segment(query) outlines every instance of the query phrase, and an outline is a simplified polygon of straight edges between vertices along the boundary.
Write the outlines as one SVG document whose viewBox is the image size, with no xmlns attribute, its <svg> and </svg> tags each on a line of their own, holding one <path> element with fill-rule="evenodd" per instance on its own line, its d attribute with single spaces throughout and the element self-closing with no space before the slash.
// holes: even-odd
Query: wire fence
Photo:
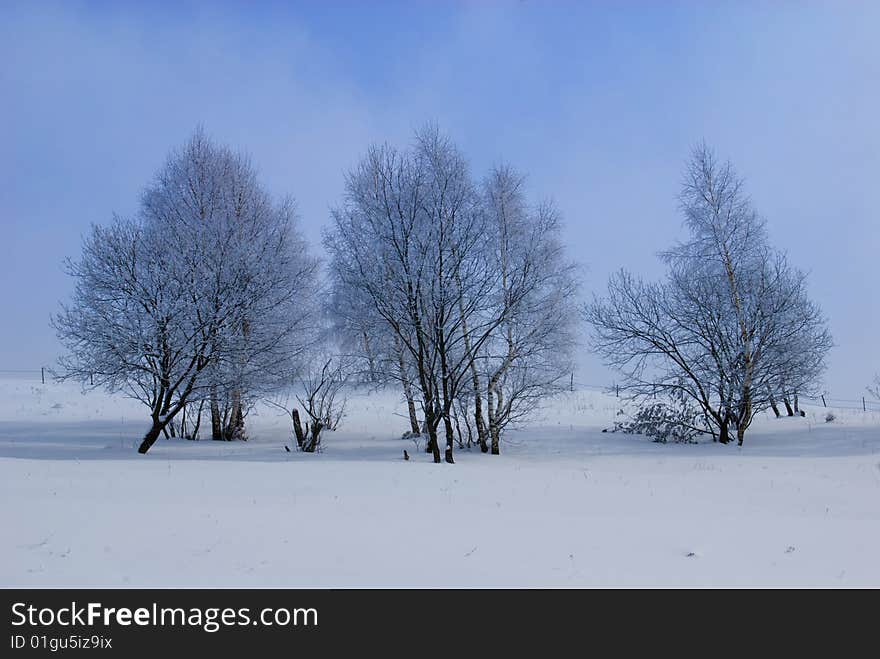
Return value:
<svg viewBox="0 0 880 659">
<path fill-rule="evenodd" d="M 865 411 L 880 412 L 880 400 L 867 396 L 856 398 L 836 398 L 824 393 L 818 397 L 799 395 L 799 401 L 818 406 Z M 47 366 L 33 369 L 0 369 L 0 379 L 13 379 L 28 382 L 37 382 L 44 384 L 53 382 L 52 376 Z M 573 374 L 569 379 L 569 386 L 572 391 L 576 389 L 594 391 L 613 394 L 619 397 L 626 394 L 618 384 L 607 385 L 586 383 L 574 379 Z"/>
<path fill-rule="evenodd" d="M 856 398 L 836 398 L 824 393 L 817 397 L 808 396 L 798 394 L 798 403 L 805 403 L 810 405 L 843 409 L 858 410 L 866 412 L 880 412 L 880 400 L 867 395 Z M 580 382 L 572 377 L 569 381 L 570 390 L 589 390 L 612 394 L 619 397 L 627 394 L 618 384 L 603 385 Z M 784 404 L 781 399 L 778 403 L 781 408 Z"/>
<path fill-rule="evenodd" d="M 40 382 L 44 384 L 52 379 L 46 367 L 41 367 L 36 369 L 0 369 L 0 378 L 36 382 Z"/>
</svg>

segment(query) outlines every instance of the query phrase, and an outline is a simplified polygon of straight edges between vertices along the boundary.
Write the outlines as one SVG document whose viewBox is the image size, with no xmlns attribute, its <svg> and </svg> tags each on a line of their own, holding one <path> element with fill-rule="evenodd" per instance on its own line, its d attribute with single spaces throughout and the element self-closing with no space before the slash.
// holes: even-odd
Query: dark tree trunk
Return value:
<svg viewBox="0 0 880 659">
<path fill-rule="evenodd" d="M 426 447 L 426 452 L 432 453 L 434 463 L 441 463 L 441 457 L 439 447 L 437 432 L 437 427 L 439 424 L 439 420 L 436 416 L 432 404 L 428 404 L 425 409 L 425 424 L 428 434 L 428 441 Z"/>
<path fill-rule="evenodd" d="M 302 426 L 298 410 L 294 408 L 291 412 L 293 427 L 298 447 L 303 450 L 305 442 L 305 435 Z"/>
<path fill-rule="evenodd" d="M 786 395 L 784 396 L 783 397 L 783 402 L 785 406 L 787 413 L 788 417 L 794 416 L 794 412 L 793 410 L 790 402 L 787 395 Z"/>
<path fill-rule="evenodd" d="M 444 414 L 444 421 L 446 437 L 446 441 L 445 460 L 447 463 L 454 464 L 453 454 L 454 436 L 454 432 L 449 413 L 448 412 Z"/>
<path fill-rule="evenodd" d="M 323 429 L 323 425 L 317 421 L 311 423 L 310 431 L 311 430 L 309 438 L 305 442 L 302 448 L 303 452 L 311 453 L 315 452 L 320 442 L 320 435 Z"/>
<path fill-rule="evenodd" d="M 737 437 L 738 445 L 742 446 L 745 432 L 751 420 L 752 412 L 751 389 L 747 384 L 743 391 L 743 400 L 739 408 L 739 412 L 737 420 Z"/>
<path fill-rule="evenodd" d="M 429 435 L 428 448 L 428 452 L 432 453 L 434 463 L 441 463 L 441 458 L 436 430 L 436 426 L 430 424 L 428 429 Z"/>
<path fill-rule="evenodd" d="M 800 414 L 798 398 L 797 392 L 795 392 L 793 396 L 794 410 L 795 414 Z"/>
<path fill-rule="evenodd" d="M 423 434 L 426 434 L 428 438 L 425 447 L 425 453 L 434 453 L 436 445 L 436 426 L 434 422 L 434 414 L 431 402 L 424 407 L 425 418 L 423 425 Z"/>
<path fill-rule="evenodd" d="M 780 418 L 780 413 L 777 404 L 773 395 L 772 391 L 768 391 L 769 399 L 769 403 L 773 412 L 774 412 L 776 418 Z"/>
<path fill-rule="evenodd" d="M 486 439 L 487 432 L 486 431 L 482 410 L 482 402 L 478 391 L 475 395 L 475 419 L 478 441 L 482 453 L 487 453 L 489 449 Z"/>
<path fill-rule="evenodd" d="M 719 442 L 723 444 L 727 444 L 730 440 L 729 433 L 729 421 L 725 420 L 720 423 L 719 432 Z"/>
<path fill-rule="evenodd" d="M 164 429 L 164 425 L 156 419 L 153 419 L 152 426 L 145 435 L 138 449 L 138 453 L 145 455 L 158 438 Z"/>
</svg>

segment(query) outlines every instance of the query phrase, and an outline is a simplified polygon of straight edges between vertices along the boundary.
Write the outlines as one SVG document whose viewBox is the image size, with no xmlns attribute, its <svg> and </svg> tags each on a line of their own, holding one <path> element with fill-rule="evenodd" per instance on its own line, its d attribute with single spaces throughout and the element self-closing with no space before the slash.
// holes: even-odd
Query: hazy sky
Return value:
<svg viewBox="0 0 880 659">
<path fill-rule="evenodd" d="M 405 144 L 415 127 L 433 119 L 460 144 L 478 175 L 503 160 L 528 173 L 533 196 L 554 198 L 563 212 L 571 255 L 585 265 L 584 295 L 603 290 L 609 273 L 622 266 L 652 277 L 662 272 L 655 255 L 681 233 L 676 198 L 684 160 L 693 144 L 704 139 L 744 175 L 757 209 L 767 218 L 770 235 L 810 277 L 812 295 L 828 316 L 837 346 L 830 355 L 826 387 L 837 398 L 858 397 L 880 366 L 880 211 L 880 2 L 535 2 L 148 2 L 0 2 L 0 9 L 0 217 L 2 223 L 0 369 L 36 368 L 52 362 L 59 348 L 47 321 L 72 288 L 61 267 L 65 256 L 77 257 L 87 226 L 135 211 L 139 193 L 171 148 L 183 142 L 199 122 L 214 138 L 250 152 L 271 191 L 296 196 L 306 236 L 319 248 L 320 231 L 342 189 L 343 174 L 375 140 Z M 603 385 L 614 377 L 587 356 L 578 379 Z"/>
</svg>

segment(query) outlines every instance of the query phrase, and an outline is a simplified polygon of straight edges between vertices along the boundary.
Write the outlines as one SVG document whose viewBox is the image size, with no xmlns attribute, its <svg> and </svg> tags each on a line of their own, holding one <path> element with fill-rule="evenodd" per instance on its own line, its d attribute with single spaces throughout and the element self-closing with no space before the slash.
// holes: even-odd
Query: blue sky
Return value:
<svg viewBox="0 0 880 659">
<path fill-rule="evenodd" d="M 343 174 L 373 141 L 407 142 L 414 127 L 433 119 L 465 149 L 477 174 L 504 160 L 526 172 L 534 197 L 553 197 L 563 212 L 571 255 L 584 265 L 584 294 L 602 291 L 609 273 L 622 266 L 651 277 L 662 272 L 655 255 L 681 234 L 675 198 L 684 161 L 692 145 L 704 139 L 739 168 L 776 244 L 810 274 L 812 295 L 827 313 L 837 346 L 830 355 L 826 386 L 835 397 L 857 397 L 880 367 L 878 283 L 880 135 L 880 2 L 828 2 L 388 2 L 234 3 L 4 2 L 0 7 L 0 219 L 5 248 L 0 263 L 0 289 L 7 312 L 0 326 L 0 369 L 34 368 L 51 363 L 59 350 L 47 319 L 72 289 L 61 268 L 64 256 L 76 256 L 88 224 L 135 211 L 139 193 L 172 147 L 182 142 L 199 122 L 217 139 L 250 152 L 270 190 L 297 198 L 303 228 L 317 250 L 328 207 L 340 196 Z M 604 384 L 614 377 L 584 354 L 579 380 Z"/>
</svg>

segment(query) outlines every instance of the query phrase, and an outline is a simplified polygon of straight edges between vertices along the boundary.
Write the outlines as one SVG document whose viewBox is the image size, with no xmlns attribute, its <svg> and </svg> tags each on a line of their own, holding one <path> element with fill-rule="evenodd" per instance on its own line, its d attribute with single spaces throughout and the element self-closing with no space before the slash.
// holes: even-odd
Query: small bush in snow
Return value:
<svg viewBox="0 0 880 659">
<path fill-rule="evenodd" d="M 825 421 L 827 423 L 833 422 L 836 418 L 834 414 L 830 412 L 826 414 Z"/>
<path fill-rule="evenodd" d="M 650 438 L 659 443 L 675 442 L 680 443 L 696 443 L 696 437 L 707 432 L 701 413 L 681 392 L 676 392 L 669 401 L 645 401 L 631 417 L 624 421 L 616 421 L 612 432 L 622 432 L 628 434 L 639 434 Z"/>
</svg>

